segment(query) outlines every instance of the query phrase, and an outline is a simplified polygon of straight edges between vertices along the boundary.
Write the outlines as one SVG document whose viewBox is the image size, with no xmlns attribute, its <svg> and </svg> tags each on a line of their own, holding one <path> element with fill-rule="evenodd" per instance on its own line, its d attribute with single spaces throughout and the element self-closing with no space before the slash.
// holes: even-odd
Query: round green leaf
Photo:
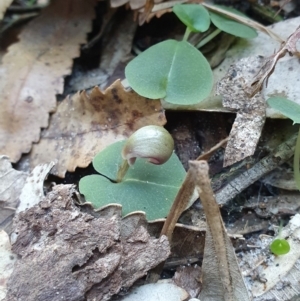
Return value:
<svg viewBox="0 0 300 301">
<path fill-rule="evenodd" d="M 208 12 L 205 7 L 199 4 L 178 4 L 173 7 L 173 11 L 180 20 L 188 27 L 190 31 L 195 32 L 204 32 L 209 29 L 210 23 L 210 17 Z"/>
<path fill-rule="evenodd" d="M 152 99 L 164 98 L 168 102 L 175 104 L 188 105 L 197 103 L 209 96 L 213 85 L 213 75 L 209 64 L 203 55 L 195 48 L 187 42 L 183 41 L 168 40 L 153 46 L 142 53 L 130 62 L 125 69 L 125 75 L 132 89 L 142 96 Z"/>
<path fill-rule="evenodd" d="M 130 167 L 123 179 L 121 183 L 115 183 L 106 178 L 107 177 L 113 180 L 116 179 L 118 169 L 122 162 L 121 153 L 125 141 L 121 141 L 111 145 L 101 152 L 94 158 L 93 165 L 96 170 L 103 175 L 93 175 L 82 178 L 79 183 L 79 190 L 85 197 L 86 201 L 91 202 L 95 208 L 100 208 L 112 203 L 117 203 L 122 205 L 123 216 L 135 211 L 145 211 L 148 220 L 152 220 L 160 218 L 166 217 L 184 178 L 186 173 L 177 156 L 174 153 L 169 160 L 163 165 L 154 165 L 142 159 L 137 159 L 135 164 Z"/>
<path fill-rule="evenodd" d="M 214 25 L 221 30 L 228 33 L 238 37 L 245 38 L 249 39 L 254 38 L 258 35 L 257 34 L 256 30 L 249 26 L 240 23 L 227 17 L 224 15 L 219 14 L 210 11 L 211 20 Z M 236 9 L 221 6 L 217 6 L 232 13 L 245 17 L 247 17 Z"/>
<path fill-rule="evenodd" d="M 268 99 L 267 102 L 269 106 L 277 110 L 287 117 L 291 119 L 295 123 L 300 123 L 300 105 L 284 97 L 278 96 L 273 96 Z"/>
<path fill-rule="evenodd" d="M 282 255 L 287 254 L 290 250 L 290 246 L 287 240 L 283 239 L 275 239 L 270 246 L 270 249 L 273 254 L 278 255 Z"/>
</svg>

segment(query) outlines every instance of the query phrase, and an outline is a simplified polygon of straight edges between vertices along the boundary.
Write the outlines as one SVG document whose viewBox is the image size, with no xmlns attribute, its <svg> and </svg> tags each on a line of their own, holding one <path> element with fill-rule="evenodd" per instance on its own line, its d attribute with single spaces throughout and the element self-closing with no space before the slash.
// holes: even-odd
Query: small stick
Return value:
<svg viewBox="0 0 300 301">
<path fill-rule="evenodd" d="M 172 238 L 172 236 L 176 223 L 182 213 L 186 208 L 194 192 L 195 186 L 193 176 L 190 170 L 188 170 L 187 174 L 183 183 L 176 197 L 168 215 L 161 231 L 160 236 L 165 235 L 168 237 L 169 242 L 171 242 Z"/>
<path fill-rule="evenodd" d="M 209 160 L 209 159 L 217 149 L 218 149 L 227 143 L 229 138 L 228 137 L 222 140 L 218 143 L 215 145 L 209 150 L 203 154 L 202 154 L 196 159 L 197 161 L 202 160 Z"/>
</svg>

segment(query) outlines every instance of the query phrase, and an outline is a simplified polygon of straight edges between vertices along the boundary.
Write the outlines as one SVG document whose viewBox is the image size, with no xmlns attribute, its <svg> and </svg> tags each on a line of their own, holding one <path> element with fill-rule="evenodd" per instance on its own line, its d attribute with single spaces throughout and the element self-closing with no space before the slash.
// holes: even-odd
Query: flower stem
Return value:
<svg viewBox="0 0 300 301">
<path fill-rule="evenodd" d="M 187 27 L 184 35 L 182 40 L 184 41 L 188 41 L 187 40 L 191 32 L 189 28 Z"/>
<path fill-rule="evenodd" d="M 222 31 L 220 29 L 216 29 L 202 40 L 194 47 L 199 48 L 201 48 L 202 47 L 210 41 Z"/>
<path fill-rule="evenodd" d="M 293 163 L 294 171 L 294 177 L 296 184 L 297 187 L 300 191 L 300 173 L 299 168 L 300 150 L 300 127 L 299 129 L 295 150 L 294 157 L 294 165 Z"/>
<path fill-rule="evenodd" d="M 127 160 L 123 160 L 123 161 L 120 167 L 119 168 L 117 175 L 117 183 L 121 182 L 123 179 L 129 167 L 129 165 Z"/>
</svg>

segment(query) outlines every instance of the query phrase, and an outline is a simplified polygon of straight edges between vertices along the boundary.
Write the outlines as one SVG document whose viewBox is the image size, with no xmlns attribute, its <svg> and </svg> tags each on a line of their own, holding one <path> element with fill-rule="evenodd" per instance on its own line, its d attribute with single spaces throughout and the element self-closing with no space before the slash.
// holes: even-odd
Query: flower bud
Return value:
<svg viewBox="0 0 300 301">
<path fill-rule="evenodd" d="M 123 148 L 122 153 L 123 160 L 127 160 L 129 165 L 134 165 L 136 158 L 147 158 L 150 163 L 157 164 L 162 164 L 166 162 L 171 156 L 174 148 L 174 142 L 172 137 L 167 130 L 160 126 L 150 125 L 141 128 L 131 135 L 126 142 Z"/>
</svg>

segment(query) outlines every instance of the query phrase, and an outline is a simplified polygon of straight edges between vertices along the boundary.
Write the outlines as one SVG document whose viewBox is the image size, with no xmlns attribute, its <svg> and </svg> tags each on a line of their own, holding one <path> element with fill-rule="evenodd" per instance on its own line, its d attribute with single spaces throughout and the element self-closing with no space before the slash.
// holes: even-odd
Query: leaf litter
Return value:
<svg viewBox="0 0 300 301">
<path fill-rule="evenodd" d="M 51 116 L 49 128 L 43 130 L 39 143 L 33 145 L 32 151 L 29 155 L 29 161 L 32 168 L 38 164 L 53 161 L 57 163 L 50 172 L 63 178 L 67 170 L 74 171 L 76 167 L 87 167 L 90 163 L 96 154 L 112 143 L 127 138 L 135 131 L 141 127 L 147 125 L 164 125 L 166 121 L 164 113 L 159 100 L 150 100 L 140 96 L 133 91 L 129 92 L 125 91 L 119 80 L 117 81 L 103 92 L 99 88 L 95 87 L 89 95 L 84 91 L 68 97 L 59 105 L 56 112 Z"/>
<path fill-rule="evenodd" d="M 63 76 L 70 74 L 73 58 L 79 56 L 79 46 L 86 41 L 86 35 L 91 29 L 91 22 L 94 15 L 93 10 L 96 0 L 88 0 L 83 2 L 79 0 L 68 0 L 64 1 L 54 0 L 49 6 L 45 8 L 41 15 L 32 21 L 20 34 L 20 41 L 10 46 L 8 52 L 3 58 L 0 73 L 0 88 L 1 94 L 0 103 L 1 107 L 0 114 L 0 153 L 9 156 L 12 162 L 17 162 L 20 158 L 22 153 L 26 153 L 30 151 L 32 143 L 39 141 L 40 129 L 48 126 L 49 112 L 53 112 L 56 107 L 56 94 L 61 94 L 63 90 Z"/>
<path fill-rule="evenodd" d="M 43 233 L 42 232 L 39 227 L 40 225 L 37 221 L 37 223 L 32 222 L 32 227 L 28 225 L 28 228 L 25 227 L 25 222 L 21 219 L 30 211 L 33 217 L 33 211 L 40 212 L 39 210 L 43 211 L 45 213 L 46 209 L 51 211 L 54 207 L 55 214 L 58 211 L 63 211 L 65 214 L 68 210 L 72 211 L 75 207 L 76 214 L 75 212 L 76 217 L 73 216 L 73 220 L 70 221 L 72 222 L 76 222 L 77 216 L 81 216 L 77 219 L 81 219 L 84 215 L 83 220 L 85 217 L 84 213 L 85 215 L 86 213 L 89 217 L 84 220 L 85 223 L 92 221 L 95 219 L 101 219 L 101 218 L 105 219 L 110 222 L 113 218 L 118 219 L 117 217 L 119 216 L 118 210 L 116 210 L 115 214 L 111 214 L 111 213 L 107 215 L 104 214 L 105 210 L 101 213 L 99 212 L 87 212 L 82 208 L 82 212 L 80 212 L 78 208 L 74 206 L 73 202 L 74 202 L 73 196 L 75 191 L 74 189 L 69 187 L 69 188 L 61 186 L 62 191 L 65 191 L 65 195 L 63 196 L 67 195 L 66 199 L 68 199 L 68 200 L 72 199 L 72 201 L 63 202 L 63 204 L 58 204 L 58 198 L 60 202 L 61 201 L 61 197 L 53 196 L 54 192 L 55 194 L 59 189 L 57 185 L 53 190 L 42 202 L 37 205 L 33 205 L 35 206 L 33 208 L 38 208 L 38 210 L 30 209 L 24 212 L 21 212 L 16 219 L 16 223 L 19 223 L 21 220 L 23 224 L 20 226 L 24 226 L 27 230 L 29 227 L 31 230 L 31 239 L 33 236 L 33 242 L 30 242 L 29 238 L 28 237 L 28 233 L 24 232 L 24 236 L 25 237 L 20 237 L 21 241 L 24 238 L 25 243 L 25 248 L 31 249 L 29 248 L 33 246 L 35 247 L 34 252 L 38 252 L 41 245 L 42 245 L 44 249 L 45 245 L 41 244 L 38 244 L 42 241 L 43 237 L 39 237 L 39 233 Z M 90 285 L 89 281 L 92 282 L 95 278 L 95 274 L 92 273 L 95 271 L 91 271 L 90 267 L 98 267 L 102 264 L 111 263 L 108 269 L 104 269 L 100 272 L 106 273 L 107 271 L 106 277 L 109 273 L 109 275 L 115 275 L 119 276 L 119 274 L 115 271 L 118 271 L 117 265 L 116 254 L 122 256 L 117 251 L 119 250 L 117 246 L 116 248 L 107 252 L 106 253 L 107 249 L 105 249 L 106 255 L 102 262 L 100 260 L 99 265 L 99 266 L 97 266 L 98 261 L 97 260 L 97 254 L 98 256 L 97 251 L 93 252 L 94 251 L 87 250 L 88 255 L 83 255 L 84 259 L 78 255 L 80 258 L 80 264 L 77 265 L 79 266 L 75 266 L 73 272 L 71 267 L 71 273 L 76 276 L 78 281 L 84 281 L 81 283 L 83 283 L 88 286 Z M 138 223 L 133 222 L 131 223 L 138 227 L 135 231 L 129 231 L 130 232 L 126 238 L 127 239 L 131 234 L 135 237 L 134 238 L 130 238 L 125 242 L 128 243 L 133 243 L 137 240 L 140 242 L 146 242 L 147 240 L 148 235 L 141 227 L 140 228 Z M 46 239 L 46 241 L 50 241 L 52 239 L 56 239 L 52 237 L 58 237 L 59 235 L 63 236 L 65 234 L 70 234 L 70 236 L 66 239 L 68 243 L 72 244 L 70 238 L 73 234 L 77 236 L 76 229 L 76 225 L 75 227 L 75 231 L 73 228 L 72 231 L 71 231 L 67 224 L 61 227 L 61 232 L 54 232 L 49 231 L 50 235 L 50 236 L 43 239 Z M 77 163 L 73 165 L 70 163 L 64 164 L 63 159 L 62 161 L 63 165 L 58 164 L 58 168 L 60 171 L 62 176 L 64 176 L 65 172 L 65 171 L 69 168 L 65 166 L 74 166 L 69 169 L 74 170 L 75 168 Z M 26 268 L 25 268 L 27 259 L 29 261 L 30 254 L 26 251 L 24 256 L 24 253 L 22 254 L 24 258 L 23 258 L 19 261 L 19 265 L 20 270 L 23 272 L 22 268 L 20 268 L 21 265 L 24 264 L 24 269 L 24 273 L 28 272 Z M 104 294 L 107 292 L 106 291 L 102 289 L 101 285 L 97 288 L 99 289 L 95 288 L 96 291 L 95 293 L 91 293 L 91 298 L 94 298 L 94 295 L 98 297 L 99 292 Z M 39 183 L 39 188 L 37 196 L 40 197 L 44 198 L 42 191 L 41 185 L 40 184 L 42 183 Z M 124 230 L 122 230 L 123 228 L 124 223 L 122 221 L 122 225 L 120 226 L 118 231 L 115 231 L 115 233 L 119 231 L 121 236 L 120 237 L 124 234 Z M 113 286 L 117 281 L 119 285 L 119 278 L 110 278 L 110 279 L 112 283 L 109 283 Z M 77 95 L 80 100 L 84 97 L 81 95 L 85 95 L 86 99 L 85 100 L 89 98 L 86 93 L 82 92 L 80 97 L 79 93 L 78 95 Z M 191 241 L 191 243 L 194 248 L 195 243 L 193 242 L 196 240 L 197 236 L 194 235 Z M 72 102 L 74 100 L 76 96 L 74 96 L 64 100 L 65 103 L 71 99 Z M 67 147 L 68 149 L 68 144 L 62 144 L 58 146 L 63 146 L 63 152 Z M 42 289 L 38 292 L 38 288 L 32 293 L 43 294 Z M 54 242 L 55 247 L 59 246 L 60 247 L 61 245 L 58 240 Z M 86 275 L 91 276 L 90 280 L 88 281 L 85 279 Z M 186 236 L 182 233 L 179 237 L 178 242 L 181 240 L 179 239 Z M 267 165 L 268 161 L 268 159 L 266 159 L 262 165 Z M 280 284 L 284 289 L 286 285 L 286 284 L 284 282 Z M 202 254 L 201 251 L 197 250 L 194 254 Z M 132 271 L 125 276 L 130 279 L 129 275 L 131 276 Z M 118 291 L 118 288 L 113 287 L 112 291 Z M 88 295 L 94 288 L 92 284 L 92 289 L 88 291 Z M 10 292 L 14 291 L 13 290 L 13 283 L 11 289 L 10 287 Z M 85 141 L 84 145 L 88 144 L 89 140 Z M 48 162 L 52 159 L 48 157 L 47 157 L 47 162 Z M 17 236 L 17 240 L 13 242 L 18 244 L 18 237 Z M 48 152 L 48 147 L 45 147 L 44 151 L 44 153 L 46 149 Z M 55 174 L 58 174 L 58 170 L 54 171 Z M 260 175 L 256 175 L 256 179 L 260 177 Z M 53 197 L 50 202 L 48 198 L 51 198 L 52 195 Z M 187 248 L 182 245 L 181 249 Z M 68 233 L 64 233 L 65 228 L 66 229 Z M 106 296 L 105 294 L 105 298 L 110 298 L 110 296 Z M 86 263 L 81 264 L 85 259 Z M 32 163 L 32 168 L 35 164 L 37 163 Z M 188 256 L 188 252 L 184 254 L 184 255 Z M 64 253 L 63 255 L 66 255 L 66 259 L 68 254 Z M 20 247 L 20 245 L 17 245 L 16 248 Z M 49 254 L 47 249 L 46 255 Z M 288 143 L 289 147 L 292 143 Z M 282 162 L 288 158 L 284 158 L 286 159 L 280 161 Z M 47 168 L 51 168 L 50 164 Z M 296 286 L 293 290 L 297 290 Z M 65 113 L 67 112 L 67 108 L 64 112 Z M 180 258 L 181 262 L 184 259 Z M 133 221 L 135 218 L 131 217 Z M 59 221 L 57 224 L 60 226 Z M 63 263 L 68 264 L 66 262 L 67 260 Z M 276 161 L 276 158 L 274 158 L 274 161 Z M 61 270 L 57 273 L 62 272 Z M 251 108 L 250 106 L 250 110 L 254 108 Z M 148 228 L 150 227 L 144 227 L 146 228 L 144 229 Z M 201 242 L 202 246 L 203 248 L 203 242 L 202 244 Z M 23 288 L 25 286 L 22 286 L 22 290 Z M 26 288 L 24 288 L 27 293 Z M 27 246 L 26 243 L 27 243 L 29 244 Z M 241 190 L 243 189 L 245 188 L 241 188 Z M 51 207 L 53 204 L 53 208 Z M 88 256 L 92 254 L 90 257 Z M 240 154 L 238 155 L 241 155 L 241 151 Z M 41 168 L 40 171 L 38 172 L 41 172 Z M 35 246 L 36 241 L 37 243 Z M 143 274 L 145 271 L 144 269 Z M 88 159 L 85 160 L 88 161 Z M 64 165 L 64 167 L 60 167 L 63 166 Z M 101 215 L 103 213 L 102 217 Z M 124 227 L 127 228 L 127 226 Z M 113 229 L 115 229 L 114 226 Z M 258 251 L 261 252 L 261 250 Z M 77 252 L 74 253 L 77 254 Z M 60 159 L 59 157 L 58 160 Z M 70 267 L 69 270 L 70 272 Z M 98 274 L 97 277 L 99 276 Z M 100 277 L 101 279 L 101 274 Z M 65 278 L 68 279 L 70 278 Z M 42 299 L 45 300 L 47 299 Z M 264 300 L 266 299 L 261 299 Z"/>
</svg>

